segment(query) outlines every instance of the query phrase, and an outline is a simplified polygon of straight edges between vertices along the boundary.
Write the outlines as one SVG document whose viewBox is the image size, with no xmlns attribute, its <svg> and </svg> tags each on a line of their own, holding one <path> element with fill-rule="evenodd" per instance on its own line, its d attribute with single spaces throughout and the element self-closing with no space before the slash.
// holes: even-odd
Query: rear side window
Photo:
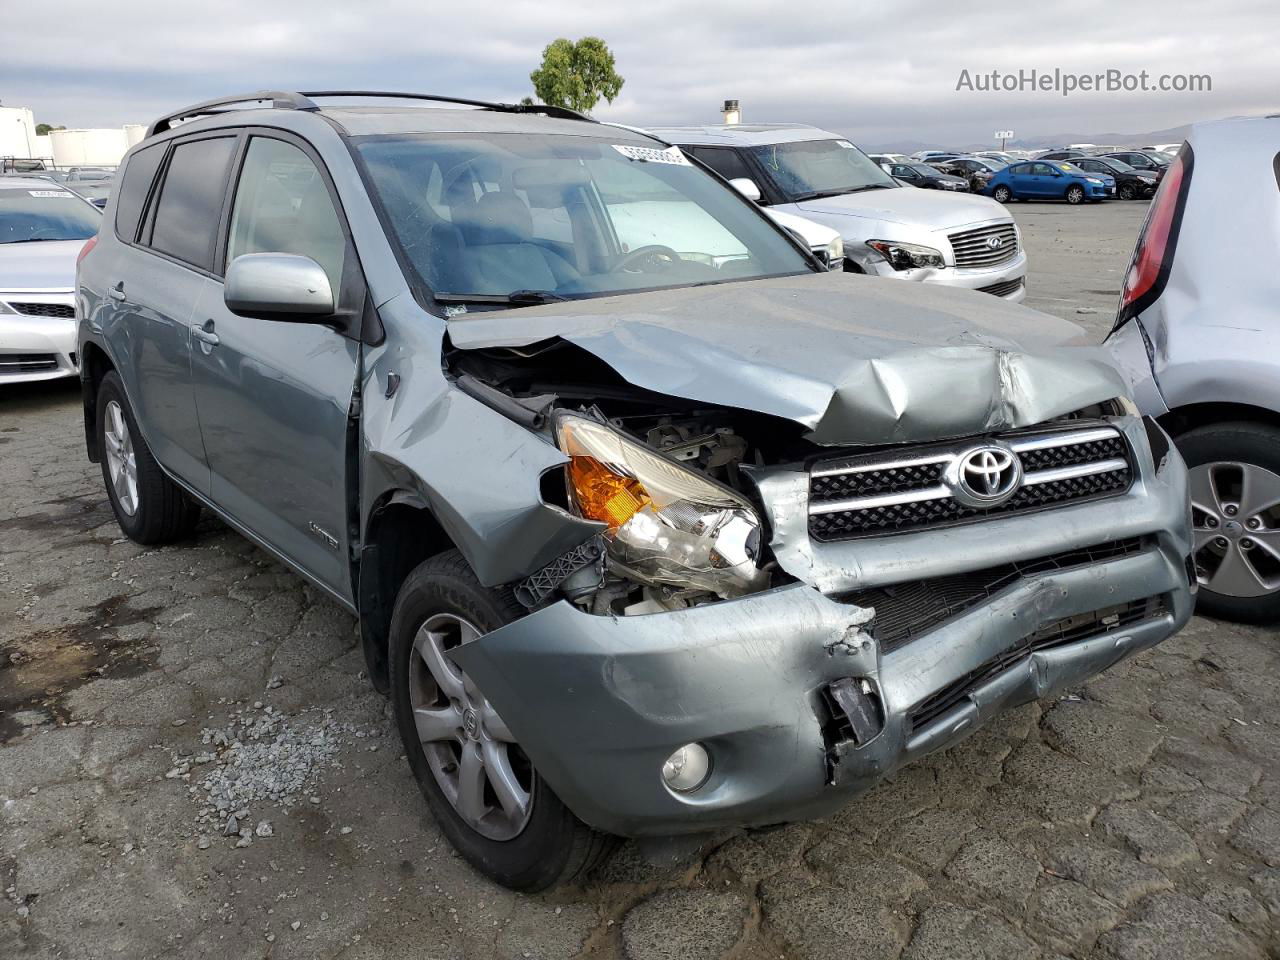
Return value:
<svg viewBox="0 0 1280 960">
<path fill-rule="evenodd" d="M 151 243 L 154 249 L 206 270 L 211 270 L 218 223 L 225 192 L 226 180 L 236 142 L 234 136 L 186 142 L 174 148 L 156 208 Z"/>
<path fill-rule="evenodd" d="M 165 145 L 157 144 L 138 151 L 130 158 L 123 174 L 115 211 L 115 225 L 117 233 L 124 240 L 132 242 L 136 239 L 139 223 L 148 192 L 165 153 Z"/>
</svg>

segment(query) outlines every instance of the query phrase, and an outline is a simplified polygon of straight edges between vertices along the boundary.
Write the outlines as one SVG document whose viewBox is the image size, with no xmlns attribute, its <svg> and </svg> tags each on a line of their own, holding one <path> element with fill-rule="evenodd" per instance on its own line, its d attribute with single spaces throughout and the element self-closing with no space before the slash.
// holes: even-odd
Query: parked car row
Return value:
<svg viewBox="0 0 1280 960">
<path fill-rule="evenodd" d="M 987 197 L 905 188 L 844 138 L 810 127 L 667 128 L 656 137 L 548 107 L 399 101 L 391 107 L 327 106 L 326 95 L 272 92 L 199 104 L 158 120 L 128 156 L 103 229 L 81 250 L 76 291 L 87 448 L 123 533 L 145 545 L 189 537 L 203 509 L 222 517 L 355 615 L 371 681 L 388 695 L 410 770 L 447 838 L 476 869 L 513 889 L 538 890 L 583 874 L 619 836 L 663 837 L 827 816 L 907 761 L 949 747 L 1007 708 L 1064 690 L 1176 633 L 1192 614 L 1186 468 L 1159 426 L 1138 415 L 1123 378 L 1075 325 L 1001 300 L 943 290 L 995 274 L 1020 284 L 1026 263 L 1009 213 Z M 777 207 L 841 231 L 848 270 L 832 271 L 765 213 Z"/>
</svg>

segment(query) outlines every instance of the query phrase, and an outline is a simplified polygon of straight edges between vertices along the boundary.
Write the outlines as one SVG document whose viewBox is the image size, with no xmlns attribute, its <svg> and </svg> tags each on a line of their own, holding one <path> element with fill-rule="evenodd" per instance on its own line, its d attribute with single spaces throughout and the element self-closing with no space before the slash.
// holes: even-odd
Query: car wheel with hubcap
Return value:
<svg viewBox="0 0 1280 960">
<path fill-rule="evenodd" d="M 1003 204 L 1009 202 L 1012 198 L 1012 193 L 1009 187 L 1002 185 L 998 185 L 993 192 L 993 198 L 998 202 Z"/>
<path fill-rule="evenodd" d="M 96 439 L 104 482 L 113 511 L 121 530 L 135 542 L 148 545 L 163 544 L 187 537 L 192 533 L 199 518 L 200 507 L 161 469 L 141 436 L 118 375 L 112 370 L 105 375 L 99 387 L 96 406 Z"/>
<path fill-rule="evenodd" d="M 476 868 L 505 887 L 528 892 L 566 883 L 590 869 L 612 846 L 613 838 L 593 831 L 575 817 L 541 778 L 501 717 L 470 678 L 449 658 L 448 652 L 518 618 L 526 612 L 508 590 L 482 587 L 461 554 L 451 550 L 421 563 L 406 579 L 397 596 L 390 634 L 391 694 L 395 718 L 413 774 L 440 827 L 457 850 Z"/>
<path fill-rule="evenodd" d="M 1197 605 L 1198 611 L 1229 620 L 1253 623 L 1270 623 L 1280 620 L 1280 430 L 1259 424 L 1240 422 L 1198 427 L 1178 437 L 1177 444 L 1189 467 L 1196 574 L 1200 584 Z"/>
<path fill-rule="evenodd" d="M 1065 199 L 1068 204 L 1076 205 L 1082 203 L 1085 198 L 1085 192 L 1083 188 L 1078 185 L 1072 185 L 1066 190 Z"/>
<path fill-rule="evenodd" d="M 1128 182 L 1123 182 L 1118 187 L 1118 196 L 1120 200 L 1130 201 L 1136 199 L 1137 194 L 1134 185 Z"/>
</svg>

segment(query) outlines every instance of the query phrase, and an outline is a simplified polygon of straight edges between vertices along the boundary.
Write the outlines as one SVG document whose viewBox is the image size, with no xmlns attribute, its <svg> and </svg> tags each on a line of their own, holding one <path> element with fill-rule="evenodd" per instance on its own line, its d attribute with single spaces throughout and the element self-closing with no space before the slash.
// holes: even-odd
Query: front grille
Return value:
<svg viewBox="0 0 1280 960">
<path fill-rule="evenodd" d="M 1024 277 L 1017 277 L 1019 278 L 989 285 L 981 288 L 977 288 L 977 292 L 985 293 L 1000 297 L 1007 297 L 1017 292 L 1023 288 L 1024 284 Z"/>
<path fill-rule="evenodd" d="M 924 728 L 966 699 L 973 689 L 1030 656 L 1035 651 L 1050 649 L 1104 635 L 1164 616 L 1168 608 L 1164 596 L 1156 596 L 1064 618 L 1045 626 L 1024 638 L 1012 648 L 995 657 L 919 703 L 908 714 L 908 734 Z"/>
<path fill-rule="evenodd" d="M 1133 475 L 1128 447 L 1118 431 L 1107 424 L 1036 433 L 1009 434 L 997 438 L 1018 456 L 1023 472 L 1022 484 L 1011 499 L 995 507 L 979 508 L 960 503 L 944 480 L 948 468 L 978 441 L 901 450 L 818 463 L 810 474 L 809 532 L 816 541 L 835 541 L 930 528 L 1116 495 L 1128 489 Z"/>
<path fill-rule="evenodd" d="M 1044 573 L 1097 564 L 1138 553 L 1145 547 L 1141 538 L 1126 538 L 1023 561 L 997 565 L 980 570 L 858 591 L 840 599 L 858 606 L 874 608 L 875 617 L 869 628 L 884 652 L 897 649 L 1021 581 Z"/>
<path fill-rule="evenodd" d="M 29 316 L 63 318 L 74 318 L 74 309 L 73 305 L 54 303 L 9 302 L 10 306 L 18 313 Z"/>
<path fill-rule="evenodd" d="M 1004 222 L 953 233 L 948 236 L 954 253 L 956 266 L 962 268 L 989 267 L 1013 259 L 1017 254 L 1019 245 L 1016 228 L 1012 222 Z M 994 246 L 990 245 L 993 240 L 999 242 Z"/>
<path fill-rule="evenodd" d="M 58 363 L 56 354 L 38 354 L 34 353 L 14 354 L 8 354 L 0 353 L 0 374 L 19 372 L 36 372 L 47 370 L 56 369 Z"/>
</svg>

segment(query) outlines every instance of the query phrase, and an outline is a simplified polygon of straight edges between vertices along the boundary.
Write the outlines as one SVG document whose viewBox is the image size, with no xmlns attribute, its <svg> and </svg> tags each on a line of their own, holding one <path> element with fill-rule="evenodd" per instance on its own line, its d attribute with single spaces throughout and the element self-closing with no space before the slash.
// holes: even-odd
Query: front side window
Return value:
<svg viewBox="0 0 1280 960">
<path fill-rule="evenodd" d="M 787 202 L 795 202 L 868 190 L 894 188 L 898 186 L 882 168 L 848 141 L 834 139 L 754 146 L 749 151 Z"/>
<path fill-rule="evenodd" d="M 803 256 L 754 206 L 686 160 L 678 149 L 667 150 L 647 142 L 616 143 L 609 139 L 517 134 L 480 135 L 393 135 L 357 139 L 357 150 L 405 258 L 426 287 L 441 300 L 529 302 L 802 273 L 813 269 Z"/>
<path fill-rule="evenodd" d="M 741 156 L 735 150 L 724 148 L 692 147 L 684 147 L 685 151 L 691 153 L 698 159 L 726 180 L 731 180 L 743 178 L 755 180 L 754 176 Z"/>
<path fill-rule="evenodd" d="M 101 215 L 92 205 L 52 182 L 43 187 L 9 188 L 0 180 L 0 244 L 64 240 L 85 240 L 97 233 L 101 222 Z"/>
<path fill-rule="evenodd" d="M 174 148 L 156 207 L 151 242 L 153 248 L 199 268 L 211 270 L 216 233 L 225 193 L 226 181 L 236 142 L 233 136 L 183 142 Z"/>
<path fill-rule="evenodd" d="M 227 251 L 227 263 L 244 254 L 259 253 L 286 253 L 310 257 L 324 268 L 335 296 L 340 289 L 346 246 L 345 234 L 325 181 L 315 164 L 301 149 L 284 141 L 263 137 L 253 137 L 247 150 L 234 201 Z"/>
</svg>

